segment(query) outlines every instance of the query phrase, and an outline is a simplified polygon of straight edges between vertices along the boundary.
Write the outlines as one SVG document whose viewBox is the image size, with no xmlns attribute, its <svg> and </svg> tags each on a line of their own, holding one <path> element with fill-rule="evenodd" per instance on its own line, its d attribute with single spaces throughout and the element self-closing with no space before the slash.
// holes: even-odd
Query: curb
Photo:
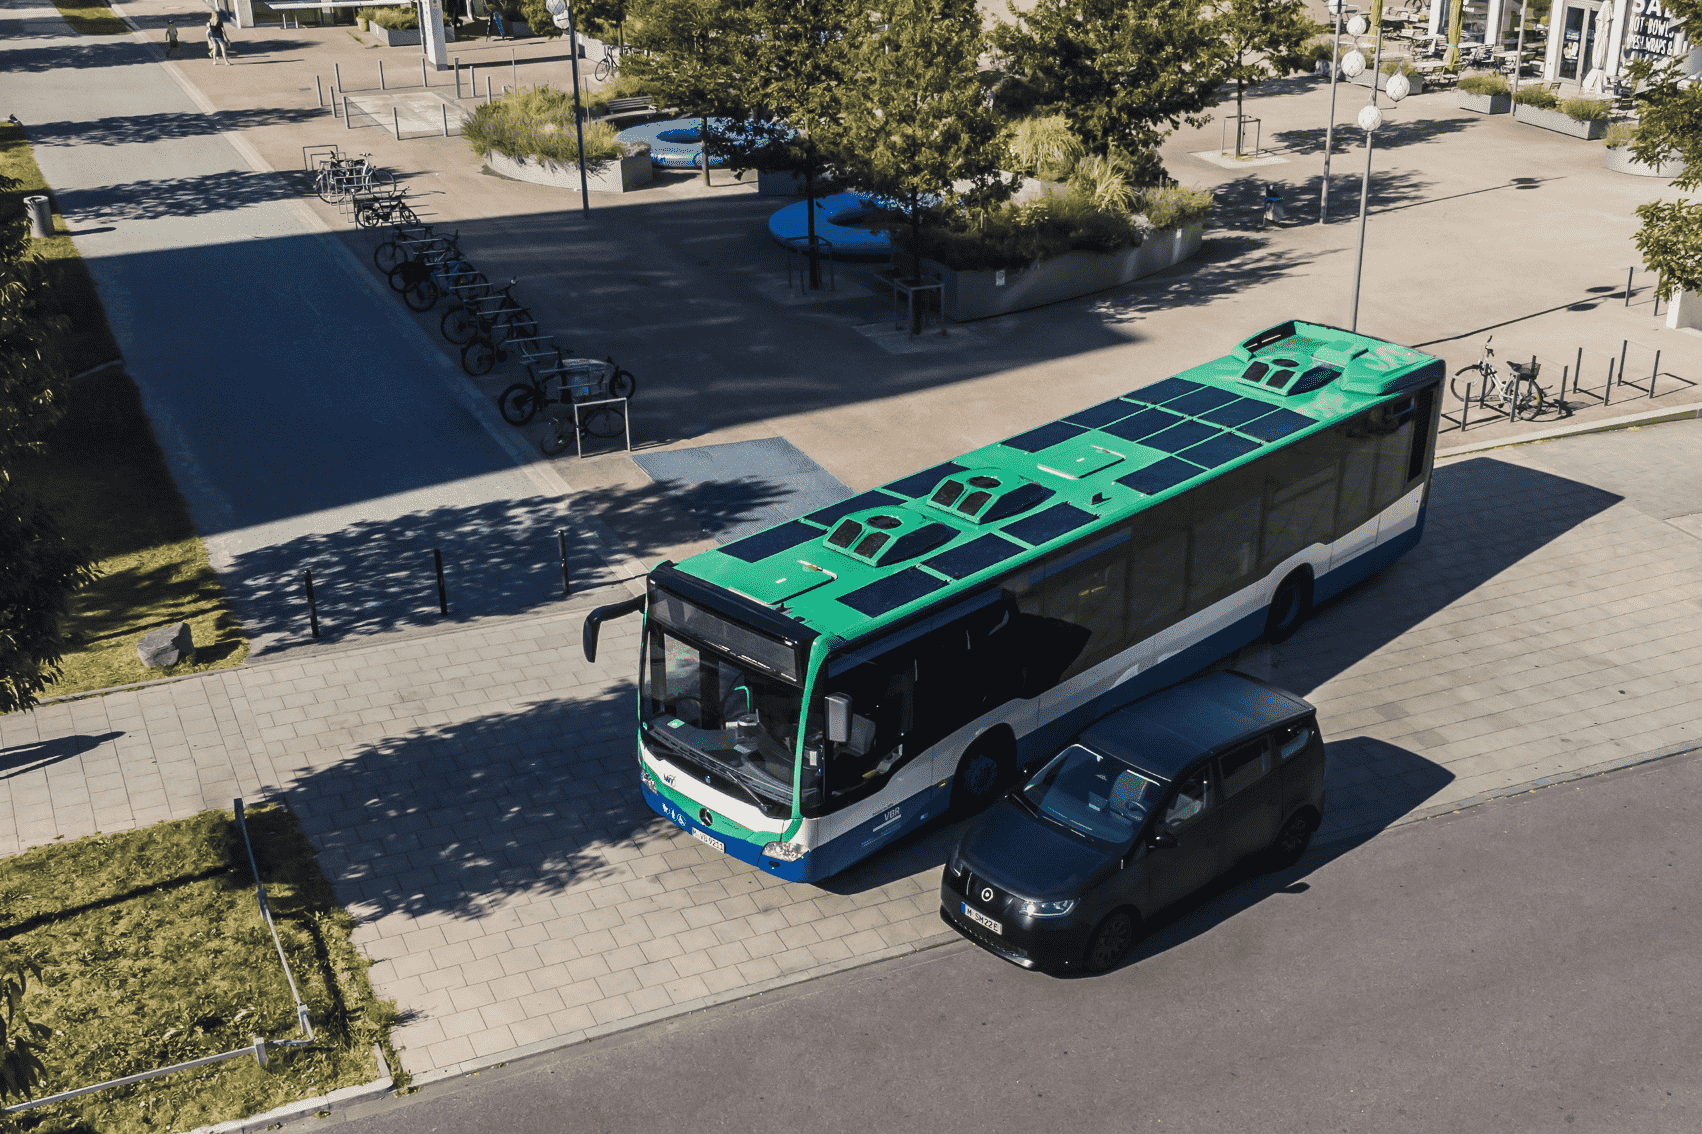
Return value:
<svg viewBox="0 0 1702 1134">
<path fill-rule="evenodd" d="M 1645 425 L 1702 418 L 1702 406 L 1693 405 L 1682 408 L 1650 411 L 1529 433 L 1514 437 L 1490 440 L 1438 450 L 1435 456 L 1436 461 L 1490 450 L 1592 433 L 1636 428 Z"/>
<path fill-rule="evenodd" d="M 375 1044 L 373 1050 L 379 1069 L 379 1078 L 365 1084 L 359 1084 L 333 1091 L 326 1095 L 290 1103 L 256 1115 L 196 1128 L 186 1134 L 249 1134 L 277 1124 L 311 1116 L 323 1111 L 328 1112 L 340 1105 L 347 1105 L 380 1097 L 392 1090 L 394 1079 L 381 1049 Z"/>
</svg>

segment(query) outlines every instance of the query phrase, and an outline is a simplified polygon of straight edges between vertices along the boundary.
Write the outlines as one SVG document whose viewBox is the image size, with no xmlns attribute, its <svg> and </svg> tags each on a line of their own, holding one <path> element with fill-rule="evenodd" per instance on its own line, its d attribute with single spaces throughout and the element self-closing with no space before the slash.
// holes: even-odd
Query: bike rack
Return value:
<svg viewBox="0 0 1702 1134">
<path fill-rule="evenodd" d="M 621 397 L 572 402 L 575 431 L 576 454 L 579 459 L 583 459 L 583 431 L 580 421 L 580 408 L 585 407 L 620 403 L 622 410 L 622 434 L 624 439 L 626 452 L 630 454 L 632 450 L 630 432 L 629 398 Z"/>
</svg>

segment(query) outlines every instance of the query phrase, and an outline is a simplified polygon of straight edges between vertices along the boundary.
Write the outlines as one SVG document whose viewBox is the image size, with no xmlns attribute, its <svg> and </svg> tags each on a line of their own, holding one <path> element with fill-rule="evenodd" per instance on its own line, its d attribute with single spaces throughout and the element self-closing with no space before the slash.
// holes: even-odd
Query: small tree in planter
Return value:
<svg viewBox="0 0 1702 1134">
<path fill-rule="evenodd" d="M 1324 29 L 1309 17 L 1305 0 L 1222 0 L 1214 20 L 1222 35 L 1227 53 L 1222 77 L 1235 83 L 1237 131 L 1235 154 L 1241 157 L 1244 90 L 1267 79 L 1285 76 L 1306 67 L 1311 59 L 1307 45 Z"/>
<path fill-rule="evenodd" d="M 1477 72 L 1461 77 L 1458 83 L 1458 104 L 1461 108 L 1492 114 L 1510 112 L 1512 105 L 1512 93 L 1508 83 L 1502 76 L 1490 73 Z"/>
<path fill-rule="evenodd" d="M 742 45 L 752 39 L 753 31 L 747 10 L 734 0 L 634 0 L 629 10 L 632 21 L 633 45 L 643 53 L 623 60 L 623 69 L 652 86 L 662 104 L 675 106 L 701 119 L 704 183 L 709 185 L 712 136 L 708 120 L 713 116 L 741 117 L 744 111 L 737 94 L 737 63 Z"/>
</svg>

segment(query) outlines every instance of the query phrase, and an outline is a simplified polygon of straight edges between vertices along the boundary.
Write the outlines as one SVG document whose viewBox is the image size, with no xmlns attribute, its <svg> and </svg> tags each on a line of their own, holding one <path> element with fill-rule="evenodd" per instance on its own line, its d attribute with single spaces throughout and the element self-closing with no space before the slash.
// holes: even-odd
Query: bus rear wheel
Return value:
<svg viewBox="0 0 1702 1134">
<path fill-rule="evenodd" d="M 1312 606 L 1312 578 L 1308 571 L 1300 570 L 1292 573 L 1279 584 L 1270 604 L 1264 636 L 1268 642 L 1279 643 L 1286 640 L 1294 634 L 1310 614 Z"/>
<path fill-rule="evenodd" d="M 980 812 L 992 803 L 1004 785 L 1015 756 L 998 737 L 987 737 L 975 742 L 960 760 L 952 788 L 952 805 L 960 817 Z"/>
</svg>

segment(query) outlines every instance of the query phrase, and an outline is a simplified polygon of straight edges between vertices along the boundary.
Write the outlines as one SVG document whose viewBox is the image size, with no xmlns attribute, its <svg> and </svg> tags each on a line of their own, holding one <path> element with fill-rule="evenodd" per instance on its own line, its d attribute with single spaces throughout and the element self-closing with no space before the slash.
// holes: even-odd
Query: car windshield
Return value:
<svg viewBox="0 0 1702 1134">
<path fill-rule="evenodd" d="M 1122 846 L 1131 842 L 1160 795 L 1161 785 L 1122 762 L 1077 744 L 1068 747 L 1040 770 L 1022 787 L 1021 793 L 1035 811 L 1090 839 Z"/>
<path fill-rule="evenodd" d="M 727 656 L 696 645 L 652 622 L 647 635 L 645 664 L 641 668 L 641 719 L 648 738 L 677 762 L 681 757 L 729 781 L 757 803 L 792 804 L 795 744 L 802 700 L 798 689 L 741 664 Z"/>
</svg>

